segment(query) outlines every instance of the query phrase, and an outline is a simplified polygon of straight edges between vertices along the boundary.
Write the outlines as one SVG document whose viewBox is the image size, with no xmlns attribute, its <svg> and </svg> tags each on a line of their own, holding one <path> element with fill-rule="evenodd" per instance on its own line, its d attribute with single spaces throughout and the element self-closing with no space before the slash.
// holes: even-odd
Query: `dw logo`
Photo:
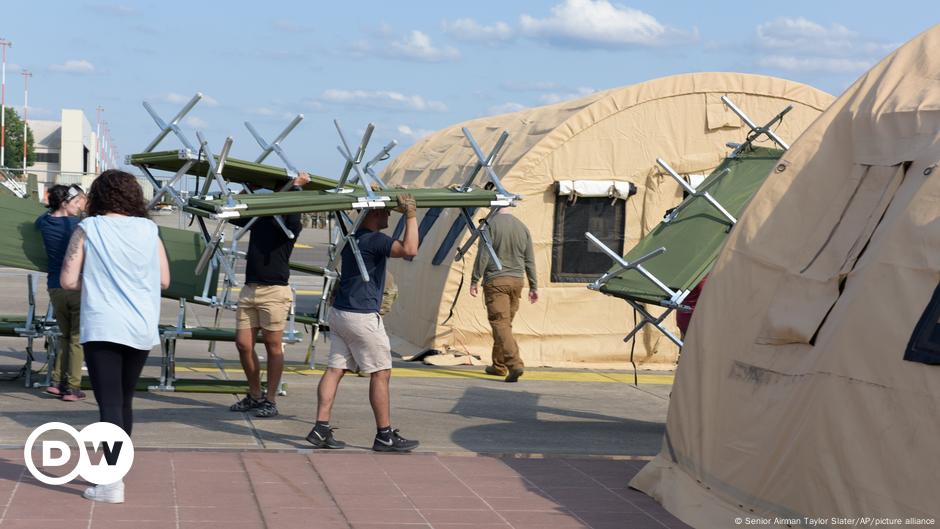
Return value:
<svg viewBox="0 0 940 529">
<path fill-rule="evenodd" d="M 50 485 L 58 485 L 70 482 L 78 476 L 93 484 L 109 484 L 123 479 L 132 466 L 134 457 L 134 448 L 130 438 L 120 427 L 110 423 L 99 422 L 87 426 L 80 431 L 67 424 L 59 422 L 49 422 L 38 427 L 29 436 L 24 447 L 24 457 L 25 463 L 32 476 L 43 483 Z M 65 432 L 73 438 L 78 448 L 79 461 L 75 468 L 62 477 L 44 474 L 33 461 L 33 447 L 41 435 L 54 430 Z M 43 440 L 41 444 L 41 466 L 47 468 L 64 467 L 72 458 L 71 448 L 68 443 L 58 440 Z"/>
</svg>

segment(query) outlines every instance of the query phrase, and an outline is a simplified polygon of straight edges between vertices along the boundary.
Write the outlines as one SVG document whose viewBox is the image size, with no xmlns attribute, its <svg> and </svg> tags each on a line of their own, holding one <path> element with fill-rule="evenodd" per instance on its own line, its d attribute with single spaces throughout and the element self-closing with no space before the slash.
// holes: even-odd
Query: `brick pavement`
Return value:
<svg viewBox="0 0 940 529">
<path fill-rule="evenodd" d="M 23 465 L 21 450 L 0 450 L 0 529 L 75 527 L 94 529 L 166 529 L 343 528 L 406 529 L 587 528 L 688 528 L 665 511 L 653 500 L 626 485 L 646 461 L 638 459 L 553 457 L 533 459 L 474 455 L 416 454 L 373 454 L 368 452 L 139 450 L 126 483 L 126 503 L 119 505 L 98 504 L 81 499 L 82 480 L 63 486 L 47 486 L 33 479 Z"/>
</svg>

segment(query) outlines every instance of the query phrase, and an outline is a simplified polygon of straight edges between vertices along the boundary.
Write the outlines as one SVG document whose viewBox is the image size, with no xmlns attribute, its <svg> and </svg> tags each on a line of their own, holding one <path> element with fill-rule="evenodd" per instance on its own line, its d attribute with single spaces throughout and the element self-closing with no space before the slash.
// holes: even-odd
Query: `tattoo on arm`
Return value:
<svg viewBox="0 0 940 529">
<path fill-rule="evenodd" d="M 85 236 L 84 237 L 84 232 L 81 228 L 77 228 L 73 233 L 68 246 L 64 260 L 64 262 L 69 263 L 74 262 L 79 256 L 79 251 L 82 250 Z"/>
</svg>

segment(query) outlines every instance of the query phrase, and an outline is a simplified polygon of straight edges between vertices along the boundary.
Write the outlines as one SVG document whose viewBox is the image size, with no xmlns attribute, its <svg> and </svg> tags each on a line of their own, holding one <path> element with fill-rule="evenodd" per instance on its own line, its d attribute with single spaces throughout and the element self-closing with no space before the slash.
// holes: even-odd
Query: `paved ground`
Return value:
<svg viewBox="0 0 940 529">
<path fill-rule="evenodd" d="M 312 426 L 319 372 L 303 363 L 304 345 L 288 348 L 287 396 L 279 398 L 280 417 L 265 420 L 226 410 L 238 398 L 232 394 L 190 393 L 137 393 L 133 438 L 139 454 L 127 481 L 127 503 L 120 506 L 94 505 L 80 498 L 81 482 L 53 488 L 36 482 L 24 469 L 21 450 L 29 433 L 40 424 L 59 420 L 79 428 L 98 420 L 93 394 L 84 402 L 64 403 L 16 380 L 0 381 L 0 528 L 65 526 L 121 528 L 297 527 L 685 527 L 647 497 L 626 487 L 630 478 L 661 446 L 672 374 L 640 373 L 640 386 L 632 386 L 633 374 L 622 371 L 529 369 L 517 385 L 481 374 L 480 368 L 435 368 L 396 361 L 392 381 L 393 423 L 407 437 L 421 440 L 421 448 L 412 455 L 376 455 L 369 450 L 375 430 L 367 399 L 368 379 L 348 375 L 341 384 L 332 422 L 349 448 L 341 452 L 313 453 L 303 438 Z M 178 350 L 178 376 L 197 379 L 243 379 L 232 344 L 221 344 L 216 351 L 224 369 L 209 360 L 205 343 L 181 341 Z M 0 315 L 23 312 L 27 276 L 21 271 L 0 269 Z M 0 373 L 14 374 L 25 361 L 23 338 L 1 338 Z M 296 254 L 305 262 L 318 262 L 324 233 L 306 229 Z M 189 315 L 191 324 L 209 323 L 214 313 L 198 307 Z M 153 351 L 143 376 L 159 374 L 159 350 Z M 176 310 L 173 302 L 164 302 L 164 321 L 172 322 Z M 311 278 L 300 289 L 315 292 L 320 286 Z M 38 307 L 45 308 L 45 288 L 39 288 Z M 223 314 L 223 326 L 234 326 L 232 313 Z M 39 351 L 34 369 L 41 368 L 45 355 Z M 329 342 L 319 343 L 321 362 Z"/>
<path fill-rule="evenodd" d="M 482 456 L 463 457 L 428 454 L 399 455 L 352 453 L 227 452 L 223 453 L 150 451 L 140 452 L 126 481 L 126 503 L 121 505 L 94 504 L 79 497 L 84 485 L 74 483 L 56 488 L 40 484 L 23 471 L 21 451 L 0 451 L 0 528 L 74 527 L 112 529 L 200 529 L 309 528 L 406 529 L 587 528 L 678 528 L 686 526 L 666 513 L 653 500 L 626 487 L 626 481 L 643 463 L 639 461 L 564 458 L 517 459 Z"/>
</svg>

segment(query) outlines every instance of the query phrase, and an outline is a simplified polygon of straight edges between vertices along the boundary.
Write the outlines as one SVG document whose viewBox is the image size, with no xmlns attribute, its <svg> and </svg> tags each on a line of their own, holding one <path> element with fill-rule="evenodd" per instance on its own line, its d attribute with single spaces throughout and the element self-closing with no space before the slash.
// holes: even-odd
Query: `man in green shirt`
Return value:
<svg viewBox="0 0 940 529">
<path fill-rule="evenodd" d="M 524 364 L 519 352 L 518 345 L 512 333 L 512 321 L 518 308 L 525 282 L 524 278 L 528 278 L 529 290 L 528 297 L 531 304 L 538 300 L 536 273 L 532 240 L 529 230 L 520 220 L 510 214 L 508 209 L 503 209 L 489 221 L 489 231 L 494 249 L 502 265 L 502 270 L 498 269 L 485 248 L 479 246 L 474 266 L 469 293 L 475 298 L 478 294 L 478 284 L 482 276 L 485 302 L 494 340 L 492 352 L 492 365 L 485 367 L 486 374 L 505 377 L 506 382 L 516 382 L 524 371 Z"/>
</svg>

